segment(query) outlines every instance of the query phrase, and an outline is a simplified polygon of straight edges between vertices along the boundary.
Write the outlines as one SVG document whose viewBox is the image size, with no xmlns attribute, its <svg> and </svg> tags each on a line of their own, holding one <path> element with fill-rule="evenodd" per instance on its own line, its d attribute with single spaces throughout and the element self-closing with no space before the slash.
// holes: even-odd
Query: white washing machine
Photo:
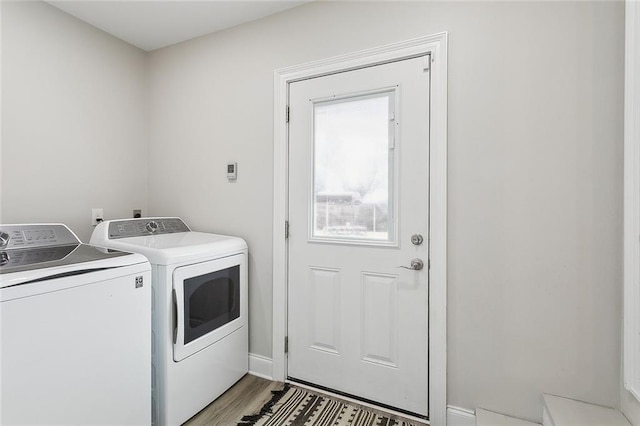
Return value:
<svg viewBox="0 0 640 426">
<path fill-rule="evenodd" d="M 91 244 L 140 253 L 148 258 L 152 266 L 153 312 L 153 423 L 161 425 L 179 425 L 195 415 L 240 379 L 248 371 L 247 248 L 245 241 L 240 238 L 192 231 L 180 218 L 142 218 L 136 219 L 105 221 L 97 226 L 91 238 Z"/>
<path fill-rule="evenodd" d="M 82 243 L 69 228 L 61 224 L 32 224 L 28 225 L 0 225 L 0 424 L 59 425 L 147 425 L 151 423 L 151 337 L 151 266 L 142 255 L 94 247 Z"/>
</svg>

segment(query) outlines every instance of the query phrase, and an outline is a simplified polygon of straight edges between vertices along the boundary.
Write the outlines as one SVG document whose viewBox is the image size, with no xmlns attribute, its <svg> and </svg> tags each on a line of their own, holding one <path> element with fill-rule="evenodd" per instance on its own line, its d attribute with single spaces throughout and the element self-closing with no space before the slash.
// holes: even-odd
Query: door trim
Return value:
<svg viewBox="0 0 640 426">
<path fill-rule="evenodd" d="M 284 343 L 287 325 L 287 242 L 285 238 L 288 203 L 288 138 L 287 111 L 289 84 L 296 81 L 430 54 L 431 62 L 424 65 L 430 67 L 430 169 L 429 254 L 430 265 L 429 276 L 429 417 L 430 425 L 446 425 L 447 363 L 446 332 L 447 304 L 447 72 L 447 32 L 436 34 L 280 69 L 274 70 L 274 120 L 273 243 L 273 380 L 286 380 L 286 359 Z"/>
<path fill-rule="evenodd" d="M 637 74 L 640 70 L 640 3 L 627 1 L 625 12 L 626 19 L 625 58 L 624 162 L 624 274 L 623 367 L 623 386 L 640 402 L 640 355 L 637 350 L 640 340 L 640 297 L 640 246 L 638 237 L 640 233 L 640 172 L 640 79 Z"/>
</svg>

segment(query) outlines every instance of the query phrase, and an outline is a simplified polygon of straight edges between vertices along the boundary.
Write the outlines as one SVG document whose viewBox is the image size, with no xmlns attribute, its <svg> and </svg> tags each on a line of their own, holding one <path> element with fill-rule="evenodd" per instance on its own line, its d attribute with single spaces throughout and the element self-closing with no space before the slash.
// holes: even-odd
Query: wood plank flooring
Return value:
<svg viewBox="0 0 640 426">
<path fill-rule="evenodd" d="M 258 412 L 266 402 L 271 399 L 271 391 L 283 389 L 284 383 L 271 381 L 247 374 L 231 388 L 209 405 L 185 423 L 185 426 L 216 426 L 214 425 L 227 426 L 236 425 L 241 420 L 242 416 Z"/>
</svg>

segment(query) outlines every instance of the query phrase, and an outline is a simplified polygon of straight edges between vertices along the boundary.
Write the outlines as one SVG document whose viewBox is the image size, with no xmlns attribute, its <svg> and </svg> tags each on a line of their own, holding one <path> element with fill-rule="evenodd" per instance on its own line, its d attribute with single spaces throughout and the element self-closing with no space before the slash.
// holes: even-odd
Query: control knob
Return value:
<svg viewBox="0 0 640 426">
<path fill-rule="evenodd" d="M 10 235 L 8 233 L 1 231 L 0 232 L 0 248 L 4 248 L 7 247 L 8 244 L 10 239 Z"/>
<path fill-rule="evenodd" d="M 150 233 L 154 233 L 158 230 L 158 226 L 157 222 L 153 221 L 151 221 L 146 224 L 146 228 Z"/>
</svg>

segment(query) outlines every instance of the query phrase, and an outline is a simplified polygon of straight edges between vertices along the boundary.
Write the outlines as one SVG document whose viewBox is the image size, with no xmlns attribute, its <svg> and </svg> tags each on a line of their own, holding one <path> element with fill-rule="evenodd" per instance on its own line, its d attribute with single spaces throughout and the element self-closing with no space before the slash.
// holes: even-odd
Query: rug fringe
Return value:
<svg viewBox="0 0 640 426">
<path fill-rule="evenodd" d="M 264 416 L 265 414 L 270 413 L 273 407 L 286 393 L 290 389 L 290 385 L 286 382 L 282 390 L 277 390 L 271 391 L 272 397 L 270 401 L 265 404 L 257 414 L 243 416 L 241 420 L 236 426 L 254 426 L 258 420 Z"/>
</svg>

